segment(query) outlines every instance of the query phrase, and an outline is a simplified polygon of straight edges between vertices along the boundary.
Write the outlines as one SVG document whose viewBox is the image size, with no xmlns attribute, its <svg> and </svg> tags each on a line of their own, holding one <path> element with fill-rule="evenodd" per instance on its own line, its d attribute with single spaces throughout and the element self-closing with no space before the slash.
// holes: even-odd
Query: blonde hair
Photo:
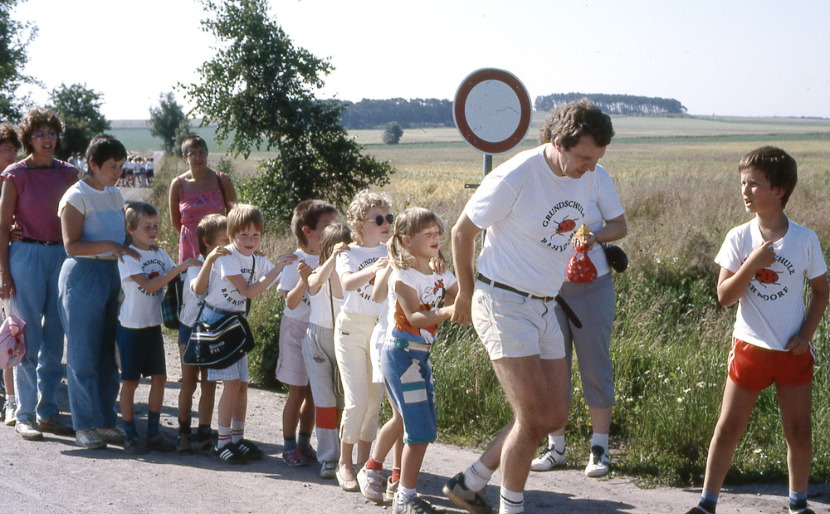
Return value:
<svg viewBox="0 0 830 514">
<path fill-rule="evenodd" d="M 218 235 L 223 232 L 227 233 L 227 229 L 228 221 L 226 216 L 219 214 L 208 214 L 198 224 L 196 233 L 200 255 L 206 257 L 209 252 L 205 240 L 212 244 L 215 242 Z"/>
<path fill-rule="evenodd" d="M 352 228 L 352 236 L 357 244 L 362 244 L 362 234 L 363 224 L 368 213 L 372 208 L 391 209 L 391 199 L 384 193 L 375 193 L 368 190 L 362 190 L 356 196 L 349 206 L 346 213 L 348 225 Z"/>
<path fill-rule="evenodd" d="M 336 222 L 329 225 L 325 228 L 321 237 L 319 261 L 322 265 L 331 255 L 335 246 L 342 242 L 347 243 L 351 243 L 351 232 L 348 226 L 340 222 Z"/>
<path fill-rule="evenodd" d="M 262 213 L 258 207 L 252 205 L 237 203 L 230 211 L 227 216 L 227 223 L 228 237 L 231 238 L 235 235 L 243 230 L 250 225 L 253 224 L 258 231 L 263 232 L 264 220 Z"/>
<path fill-rule="evenodd" d="M 405 269 L 411 267 L 414 258 L 404 247 L 402 239 L 404 235 L 411 237 L 433 226 L 437 226 L 442 237 L 446 232 L 446 226 L 443 220 L 435 213 L 427 209 L 419 207 L 409 207 L 396 217 L 394 225 L 394 230 L 387 246 L 389 261 L 395 269 Z"/>
</svg>

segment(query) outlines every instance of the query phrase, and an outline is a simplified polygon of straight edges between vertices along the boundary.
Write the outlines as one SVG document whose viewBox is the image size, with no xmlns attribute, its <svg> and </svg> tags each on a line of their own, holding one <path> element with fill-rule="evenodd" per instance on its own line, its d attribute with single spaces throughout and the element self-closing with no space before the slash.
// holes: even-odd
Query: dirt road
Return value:
<svg viewBox="0 0 830 514">
<path fill-rule="evenodd" d="M 27 442 L 19 438 L 11 427 L 0 425 L 0 499 L 4 511 L 17 513 L 70 512 L 232 512 L 236 513 L 259 512 L 298 514 L 373 512 L 392 512 L 390 507 L 371 504 L 359 494 L 343 492 L 332 480 L 319 479 L 317 466 L 291 468 L 282 461 L 279 423 L 284 397 L 274 392 L 250 389 L 246 437 L 260 443 L 267 455 L 264 460 L 244 466 L 223 465 L 209 456 L 153 453 L 139 458 L 131 457 L 115 446 L 102 450 L 86 450 L 76 446 L 73 438 L 47 435 L 44 442 Z M 585 477 L 580 468 L 545 473 L 532 473 L 528 482 L 527 512 L 632 513 L 684 512 L 696 502 L 699 491 L 668 488 L 641 489 L 625 476 L 598 480 Z M 435 505 L 449 512 L 459 512 L 440 492 L 445 480 L 476 460 L 477 451 L 435 443 L 428 449 L 418 491 Z M 730 488 L 721 498 L 719 513 L 784 513 L 786 504 L 786 487 L 765 485 Z M 175 437 L 177 394 L 178 360 L 173 343 L 167 344 L 168 376 L 162 419 L 163 430 L 171 437 Z M 827 484 L 811 485 L 811 502 L 816 512 L 828 512 L 830 489 Z M 143 431 L 149 385 L 143 380 L 136 397 L 139 429 Z M 486 492 L 493 503 L 498 497 L 498 473 Z M 61 408 L 67 409 L 65 380 L 61 390 Z"/>
</svg>

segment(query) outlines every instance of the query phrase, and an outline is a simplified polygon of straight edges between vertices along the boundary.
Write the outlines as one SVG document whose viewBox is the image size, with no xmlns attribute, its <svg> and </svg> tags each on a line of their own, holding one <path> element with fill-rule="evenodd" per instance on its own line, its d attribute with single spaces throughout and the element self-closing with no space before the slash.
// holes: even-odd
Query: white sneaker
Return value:
<svg viewBox="0 0 830 514">
<path fill-rule="evenodd" d="M 532 461 L 530 470 L 535 471 L 548 471 L 557 468 L 566 467 L 565 449 L 560 452 L 556 450 L 551 446 L 543 449 L 540 456 Z"/>
<path fill-rule="evenodd" d="M 589 477 L 595 478 L 604 476 L 608 474 L 610 470 L 610 460 L 607 452 L 603 447 L 596 445 L 591 447 L 591 452 L 589 456 L 589 461 L 585 469 L 585 475 Z"/>
</svg>

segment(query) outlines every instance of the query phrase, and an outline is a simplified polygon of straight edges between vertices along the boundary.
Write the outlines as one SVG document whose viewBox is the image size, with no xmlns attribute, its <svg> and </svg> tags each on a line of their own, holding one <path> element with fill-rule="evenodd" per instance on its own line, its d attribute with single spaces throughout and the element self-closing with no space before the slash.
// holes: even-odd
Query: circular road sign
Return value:
<svg viewBox="0 0 830 514">
<path fill-rule="evenodd" d="M 471 146 L 484 153 L 493 155 L 508 152 L 522 142 L 529 128 L 532 110 L 527 90 L 518 78 L 507 71 L 493 68 L 485 68 L 473 72 L 464 79 L 457 90 L 453 107 L 454 121 L 461 135 Z"/>
</svg>

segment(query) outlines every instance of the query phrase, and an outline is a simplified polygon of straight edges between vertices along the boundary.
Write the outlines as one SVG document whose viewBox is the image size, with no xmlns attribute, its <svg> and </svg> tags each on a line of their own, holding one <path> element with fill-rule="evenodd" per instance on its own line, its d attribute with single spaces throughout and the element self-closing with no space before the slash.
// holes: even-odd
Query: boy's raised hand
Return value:
<svg viewBox="0 0 830 514">
<path fill-rule="evenodd" d="M 773 246 L 771 241 L 765 241 L 752 251 L 747 259 L 746 263 L 750 264 L 756 271 L 767 267 L 773 264 L 776 258 Z"/>
<path fill-rule="evenodd" d="M 381 257 L 376 260 L 374 264 L 375 270 L 375 272 L 382 269 L 386 268 L 388 264 L 388 258 L 386 257 Z"/>
<path fill-rule="evenodd" d="M 284 268 L 285 266 L 294 262 L 298 259 L 297 255 L 291 252 L 280 255 L 277 261 L 277 267 Z"/>
<path fill-rule="evenodd" d="M 349 251 L 350 249 L 348 243 L 343 242 L 336 244 L 332 251 L 332 256 L 336 256 L 336 255 L 345 251 Z"/>
<path fill-rule="evenodd" d="M 182 272 L 190 267 L 197 266 L 201 266 L 202 263 L 197 259 L 195 258 L 189 258 L 182 262 L 179 266 L 179 267 L 181 271 L 179 272 Z"/>
</svg>

